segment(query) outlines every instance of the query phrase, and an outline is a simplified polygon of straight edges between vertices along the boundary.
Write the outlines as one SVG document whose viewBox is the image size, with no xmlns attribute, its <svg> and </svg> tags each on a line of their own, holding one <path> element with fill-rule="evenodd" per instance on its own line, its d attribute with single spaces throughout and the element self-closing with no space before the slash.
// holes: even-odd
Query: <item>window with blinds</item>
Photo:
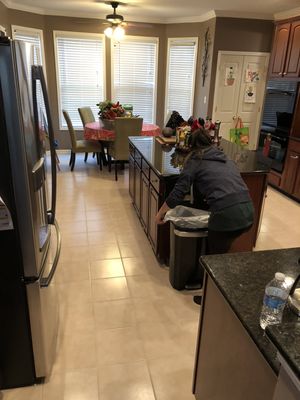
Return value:
<svg viewBox="0 0 300 400">
<path fill-rule="evenodd" d="M 75 128 L 82 128 L 82 123 L 78 112 L 78 108 L 83 107 L 91 107 L 96 117 L 98 110 L 95 104 L 105 100 L 104 75 L 105 52 L 103 35 L 62 32 L 54 32 L 58 93 L 58 98 L 60 121 L 60 128 L 64 130 L 67 126 L 62 114 L 62 110 L 67 110 Z"/>
<path fill-rule="evenodd" d="M 42 65 L 44 64 L 43 49 L 43 34 L 42 30 L 12 25 L 12 33 L 13 39 L 23 41 L 32 44 L 34 47 L 34 56 L 33 60 L 35 65 Z"/>
<path fill-rule="evenodd" d="M 112 62 L 113 66 L 112 77 L 112 83 L 113 101 L 120 101 L 121 104 L 133 104 L 133 114 L 143 117 L 143 121 L 147 123 L 154 123 L 156 118 L 156 103 L 157 79 L 158 38 L 133 37 L 127 36 L 121 42 L 112 46 Z"/>
<path fill-rule="evenodd" d="M 198 38 L 178 38 L 174 39 L 170 38 L 168 41 L 168 55 L 167 64 L 166 87 L 165 118 L 173 111 L 178 111 L 186 121 L 192 114 L 193 110 L 195 79 L 197 56 Z"/>
</svg>

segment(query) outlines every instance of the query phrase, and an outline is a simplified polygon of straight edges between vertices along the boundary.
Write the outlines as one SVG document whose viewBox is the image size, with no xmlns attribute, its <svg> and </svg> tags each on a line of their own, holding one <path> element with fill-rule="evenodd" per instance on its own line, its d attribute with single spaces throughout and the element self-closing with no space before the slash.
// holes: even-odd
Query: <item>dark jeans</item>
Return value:
<svg viewBox="0 0 300 400">
<path fill-rule="evenodd" d="M 231 246 L 235 239 L 239 237 L 242 233 L 247 232 L 251 227 L 250 225 L 249 227 L 234 231 L 216 231 L 208 230 L 208 239 L 207 254 L 220 254 L 227 253 L 230 249 Z"/>
</svg>

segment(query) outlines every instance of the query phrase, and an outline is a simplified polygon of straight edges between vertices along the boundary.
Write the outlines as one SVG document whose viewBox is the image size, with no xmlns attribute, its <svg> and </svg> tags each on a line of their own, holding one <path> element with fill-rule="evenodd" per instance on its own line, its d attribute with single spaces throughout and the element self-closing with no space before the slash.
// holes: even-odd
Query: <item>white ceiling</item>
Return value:
<svg viewBox="0 0 300 400">
<path fill-rule="evenodd" d="M 210 17 L 218 16 L 278 19 L 300 14 L 299 0 L 185 0 L 122 0 L 128 4 L 125 6 L 120 5 L 118 12 L 122 14 L 127 21 L 136 21 L 159 23 L 186 22 L 195 22 L 204 20 Z M 0 0 L 10 8 L 33 12 L 41 14 L 84 17 L 100 18 L 105 18 L 106 14 L 111 13 L 112 8 L 100 0 Z"/>
</svg>

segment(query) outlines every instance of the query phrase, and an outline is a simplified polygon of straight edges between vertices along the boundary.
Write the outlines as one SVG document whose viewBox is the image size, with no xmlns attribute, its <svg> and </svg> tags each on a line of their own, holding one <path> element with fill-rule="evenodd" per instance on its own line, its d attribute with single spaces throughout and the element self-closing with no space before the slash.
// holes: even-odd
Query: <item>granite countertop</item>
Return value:
<svg viewBox="0 0 300 400">
<path fill-rule="evenodd" d="M 274 276 L 275 272 L 282 272 L 294 279 L 295 279 L 300 272 L 300 266 L 298 262 L 300 255 L 300 248 L 286 249 L 253 252 L 203 256 L 200 261 L 219 289 L 267 361 L 277 374 L 280 366 L 276 358 L 276 354 L 277 350 L 273 343 L 278 343 L 278 348 L 287 362 L 295 372 L 298 377 L 300 373 L 299 357 L 295 363 L 294 353 L 300 355 L 300 329 L 290 332 L 290 327 L 295 325 L 298 319 L 296 315 L 287 306 L 284 313 L 281 328 L 285 333 L 280 339 L 280 331 L 276 332 L 276 341 L 271 342 L 267 337 L 266 333 L 262 330 L 259 324 L 259 320 L 263 299 L 265 286 Z M 293 345 L 285 346 L 289 339 L 292 343 L 293 336 L 296 339 Z"/>
<path fill-rule="evenodd" d="M 173 145 L 163 145 L 157 141 L 156 137 L 129 137 L 130 142 L 142 155 L 148 163 L 157 173 L 159 175 L 163 177 L 176 176 L 180 174 L 187 153 L 178 152 Z M 270 159 L 264 157 L 261 153 L 241 148 L 241 147 L 224 139 L 222 139 L 220 143 L 220 147 L 224 152 L 228 158 L 235 161 L 239 169 L 242 174 L 253 173 L 264 173 L 269 172 L 271 163 Z"/>
<path fill-rule="evenodd" d="M 269 339 L 278 350 L 279 352 L 287 362 L 290 367 L 297 377 L 300 379 L 300 323 L 300 319 L 298 319 L 299 322 L 293 323 L 288 323 L 277 325 L 271 325 L 266 328 L 266 334 Z"/>
</svg>

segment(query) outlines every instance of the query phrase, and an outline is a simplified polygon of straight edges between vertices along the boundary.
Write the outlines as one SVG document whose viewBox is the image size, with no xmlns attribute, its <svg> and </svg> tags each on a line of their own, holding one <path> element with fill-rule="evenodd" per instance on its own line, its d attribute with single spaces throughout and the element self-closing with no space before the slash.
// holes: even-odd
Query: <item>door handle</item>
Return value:
<svg viewBox="0 0 300 400">
<path fill-rule="evenodd" d="M 56 229 L 57 239 L 56 252 L 54 260 L 50 271 L 47 277 L 43 278 L 41 278 L 41 287 L 44 288 L 49 286 L 52 280 L 56 270 L 58 264 L 61 248 L 61 235 L 59 227 L 56 218 L 54 221 L 55 231 Z"/>
</svg>

